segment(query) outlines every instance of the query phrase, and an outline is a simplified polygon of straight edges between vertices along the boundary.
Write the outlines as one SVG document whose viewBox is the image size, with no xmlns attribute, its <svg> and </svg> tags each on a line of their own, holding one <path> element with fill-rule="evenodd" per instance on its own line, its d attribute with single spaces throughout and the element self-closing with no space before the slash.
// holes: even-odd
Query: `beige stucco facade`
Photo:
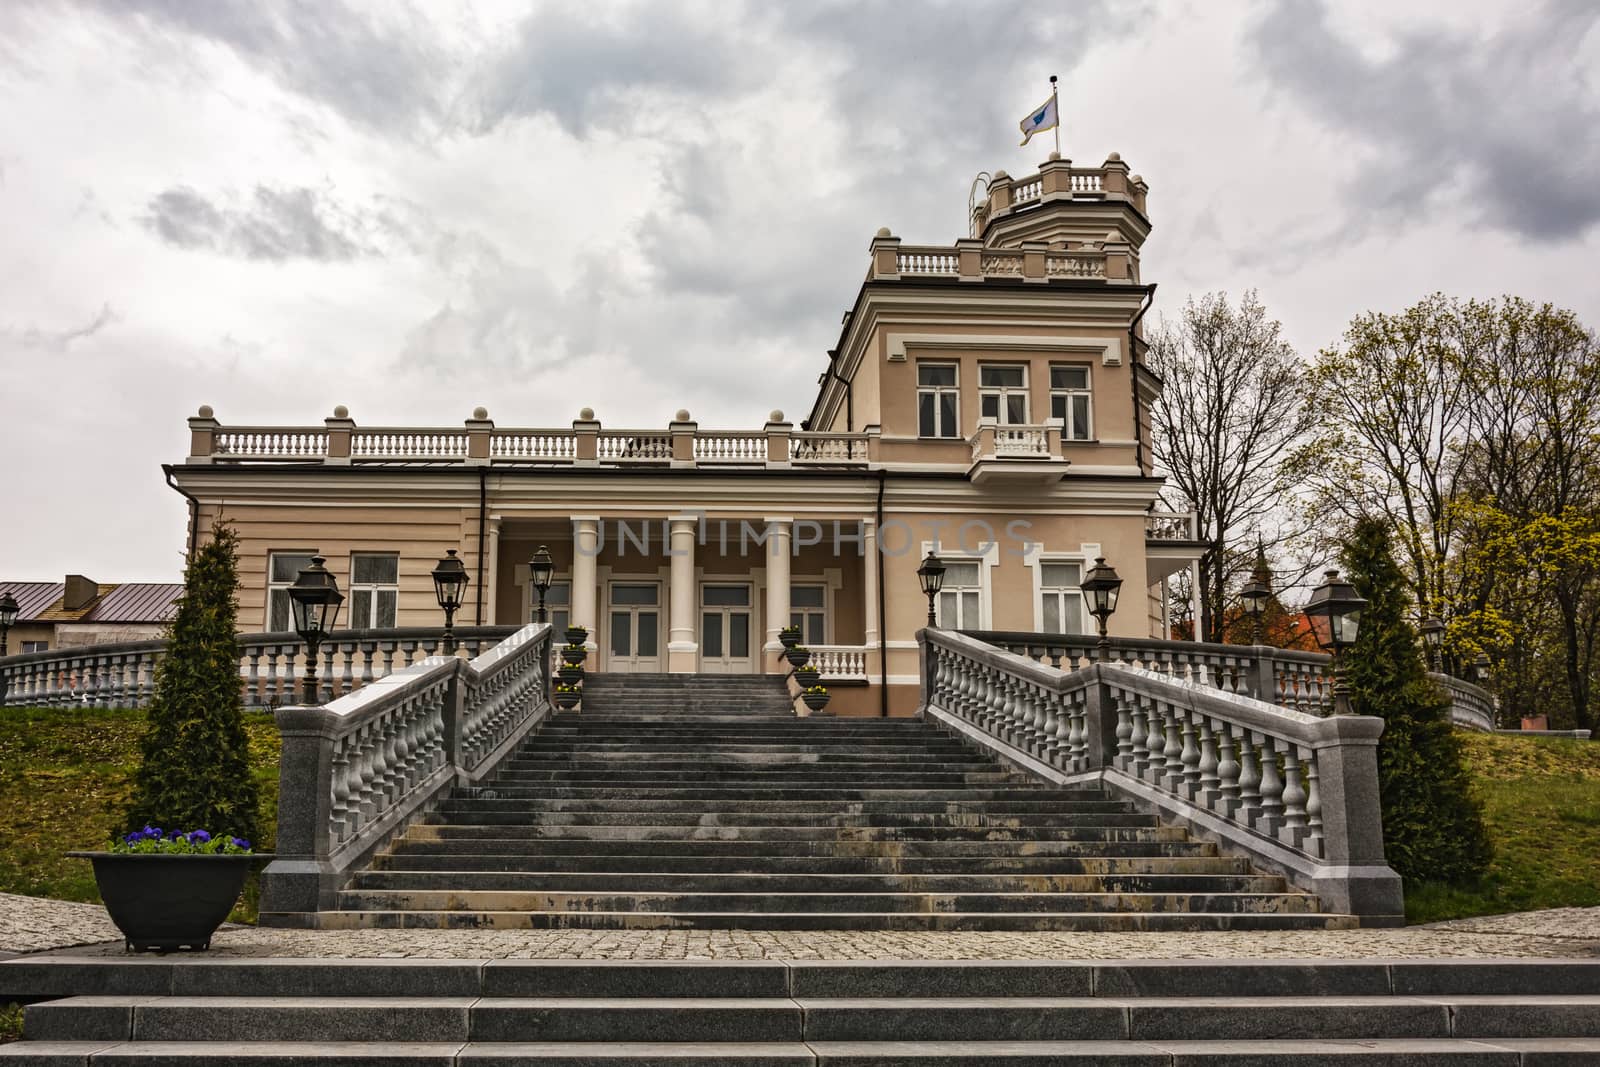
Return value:
<svg viewBox="0 0 1600 1067">
<path fill-rule="evenodd" d="M 452 548 L 473 577 L 458 625 L 524 623 L 533 605 L 527 562 L 542 544 L 555 558 L 558 610 L 591 630 L 591 670 L 780 672 L 777 631 L 800 611 L 842 714 L 909 713 L 917 702 L 916 634 L 929 610 L 914 572 L 930 549 L 952 564 L 939 624 L 971 629 L 1093 628 L 1065 579 L 1103 556 L 1124 576 L 1123 602 L 1108 624 L 1114 637 L 1161 634 L 1161 582 L 1199 555 L 1183 518 L 1157 514 L 1145 414 L 1160 385 L 1139 363 L 1138 324 L 1151 290 L 1137 281 L 1146 189 L 1115 157 L 1096 169 L 1051 160 L 1031 179 L 998 178 L 973 223 L 977 235 L 945 248 L 908 248 L 884 231 L 871 241 L 869 270 L 814 396 L 792 399 L 810 412 L 797 426 L 775 410 L 759 430 L 704 431 L 683 411 L 666 428 L 614 430 L 587 408 L 568 426 L 546 429 L 502 428 L 481 408 L 456 429 L 365 428 L 341 408 L 320 427 L 229 427 L 207 409 L 190 421 L 190 456 L 168 472 L 190 499 L 197 537 L 220 517 L 241 534 L 240 626 L 263 631 L 273 624 L 273 557 L 323 556 L 343 589 L 361 588 L 368 622 L 405 626 L 441 623 L 428 572 Z"/>
</svg>

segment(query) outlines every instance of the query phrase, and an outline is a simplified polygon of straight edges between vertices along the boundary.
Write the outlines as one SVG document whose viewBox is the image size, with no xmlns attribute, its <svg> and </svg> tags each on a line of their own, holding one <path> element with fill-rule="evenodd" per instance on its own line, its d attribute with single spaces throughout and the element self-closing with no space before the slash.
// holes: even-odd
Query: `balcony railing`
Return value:
<svg viewBox="0 0 1600 1067">
<path fill-rule="evenodd" d="M 1146 518 L 1146 540 L 1153 542 L 1193 542 L 1197 540 L 1197 517 L 1195 513 L 1149 512 Z"/>
</svg>

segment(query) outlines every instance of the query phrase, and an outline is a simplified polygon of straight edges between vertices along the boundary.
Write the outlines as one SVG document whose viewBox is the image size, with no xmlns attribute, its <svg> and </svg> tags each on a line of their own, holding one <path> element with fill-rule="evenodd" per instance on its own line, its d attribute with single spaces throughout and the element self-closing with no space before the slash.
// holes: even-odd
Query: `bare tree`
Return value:
<svg viewBox="0 0 1600 1067">
<path fill-rule="evenodd" d="M 1303 439 L 1308 424 L 1305 401 L 1306 369 L 1252 290 L 1234 307 L 1223 292 L 1190 299 L 1175 323 L 1161 322 L 1150 336 L 1149 366 L 1164 379 L 1163 393 L 1152 413 L 1153 455 L 1172 492 L 1197 515 L 1197 535 L 1209 546 L 1199 562 L 1199 637 L 1210 642 L 1224 640 L 1227 603 L 1241 571 L 1247 571 L 1255 557 L 1255 544 L 1282 501 L 1284 460 Z"/>
</svg>

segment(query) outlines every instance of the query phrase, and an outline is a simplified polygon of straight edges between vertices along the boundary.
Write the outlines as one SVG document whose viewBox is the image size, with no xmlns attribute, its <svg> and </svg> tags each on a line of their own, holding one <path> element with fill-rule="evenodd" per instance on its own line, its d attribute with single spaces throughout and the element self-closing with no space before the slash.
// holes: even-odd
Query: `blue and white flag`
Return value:
<svg viewBox="0 0 1600 1067">
<path fill-rule="evenodd" d="M 1023 119 L 1019 125 L 1024 136 L 1021 145 L 1026 146 L 1033 135 L 1053 128 L 1058 125 L 1058 109 L 1056 97 L 1053 93 L 1050 99 Z"/>
</svg>

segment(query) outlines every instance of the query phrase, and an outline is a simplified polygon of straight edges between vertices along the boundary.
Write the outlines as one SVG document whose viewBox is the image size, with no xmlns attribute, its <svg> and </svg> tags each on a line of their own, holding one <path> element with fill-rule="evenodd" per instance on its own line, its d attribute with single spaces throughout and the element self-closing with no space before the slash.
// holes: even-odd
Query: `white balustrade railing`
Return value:
<svg viewBox="0 0 1600 1067">
<path fill-rule="evenodd" d="M 323 706 L 287 706 L 275 713 L 283 743 L 281 758 L 276 856 L 262 874 L 262 923 L 303 923 L 308 913 L 332 909 L 337 891 L 353 871 L 423 814 L 453 787 L 473 786 L 490 776 L 520 741 L 550 713 L 547 670 L 552 634 L 548 624 L 531 624 L 469 662 L 453 656 L 431 656 Z"/>
<path fill-rule="evenodd" d="M 212 454 L 220 458 L 240 458 L 256 460 L 286 460 L 319 459 L 326 456 L 328 433 L 322 428 L 286 427 L 229 427 L 216 430 L 213 436 Z"/>
<path fill-rule="evenodd" d="M 353 458 L 376 459 L 464 459 L 468 453 L 468 432 L 462 428 L 361 428 L 351 434 L 351 454 Z"/>
<path fill-rule="evenodd" d="M 548 430 L 531 429 L 527 430 L 496 430 L 491 440 L 490 455 L 493 459 L 512 460 L 570 462 L 577 458 L 576 436 L 571 430 L 555 429 Z"/>
<path fill-rule="evenodd" d="M 1045 272 L 1046 278 L 1104 278 L 1106 274 L 1105 253 L 1085 252 L 1068 254 L 1050 254 L 1046 256 Z"/>
<path fill-rule="evenodd" d="M 1023 425 L 997 425 L 994 429 L 994 456 L 999 457 L 1050 458 L 1047 427 L 1043 426 Z"/>
<path fill-rule="evenodd" d="M 701 431 L 696 433 L 694 444 L 694 458 L 698 463 L 717 464 L 764 465 L 768 457 L 767 435 L 760 431 Z"/>
<path fill-rule="evenodd" d="M 156 668 L 168 649 L 164 640 L 154 640 L 59 649 L 0 658 L 0 706 L 66 707 L 71 706 L 142 708 L 154 696 Z M 323 699 L 332 700 L 443 651 L 443 629 L 419 627 L 336 631 L 319 648 L 319 688 Z M 270 708 L 298 701 L 305 670 L 305 645 L 294 633 L 259 633 L 239 636 L 241 690 L 246 708 Z M 473 657 L 516 631 L 514 626 L 456 628 L 458 649 Z"/>
<path fill-rule="evenodd" d="M 1070 174 L 1069 183 L 1071 191 L 1075 194 L 1080 193 L 1100 193 L 1104 191 L 1104 172 L 1100 170 L 1073 169 Z"/>
<path fill-rule="evenodd" d="M 959 257 L 954 249 L 946 247 L 919 247 L 903 246 L 897 250 L 897 270 L 902 274 L 954 276 L 959 273 Z"/>
<path fill-rule="evenodd" d="M 997 252 L 985 250 L 980 256 L 980 271 L 984 277 L 1021 277 L 1024 272 L 1024 260 L 1021 252 Z"/>
<path fill-rule="evenodd" d="M 1044 193 L 1041 179 L 1035 178 L 1022 180 L 1013 185 L 1011 198 L 1014 205 L 1040 199 Z"/>
<path fill-rule="evenodd" d="M 863 434 L 814 432 L 796 432 L 791 436 L 790 453 L 792 462 L 799 464 L 861 464 L 867 461 L 868 438 Z"/>
<path fill-rule="evenodd" d="M 653 463 L 671 461 L 673 452 L 671 433 L 656 431 L 606 430 L 599 433 L 597 439 L 597 453 L 599 461 L 617 463 Z"/>
<path fill-rule="evenodd" d="M 1154 806 L 1168 816 L 1249 855 L 1259 865 L 1283 874 L 1302 888 L 1320 894 L 1324 908 L 1385 923 L 1403 921 L 1399 879 L 1384 863 L 1375 748 L 1384 724 L 1380 718 L 1346 715 L 1325 718 L 1274 705 L 1207 684 L 1116 662 L 1088 664 L 1068 673 L 961 633 L 928 628 L 919 634 L 924 660 L 923 714 L 1006 756 L 1014 765 L 1058 784 L 1093 782 Z"/>
<path fill-rule="evenodd" d="M 1197 538 L 1196 530 L 1197 516 L 1192 512 L 1182 513 L 1172 512 L 1150 512 L 1146 514 L 1145 527 L 1146 541 L 1171 542 L 1194 542 Z"/>
<path fill-rule="evenodd" d="M 810 645 L 811 658 L 809 664 L 817 667 L 821 677 L 826 680 L 868 681 L 866 665 L 867 650 L 866 646 L 822 645 Z"/>
</svg>

